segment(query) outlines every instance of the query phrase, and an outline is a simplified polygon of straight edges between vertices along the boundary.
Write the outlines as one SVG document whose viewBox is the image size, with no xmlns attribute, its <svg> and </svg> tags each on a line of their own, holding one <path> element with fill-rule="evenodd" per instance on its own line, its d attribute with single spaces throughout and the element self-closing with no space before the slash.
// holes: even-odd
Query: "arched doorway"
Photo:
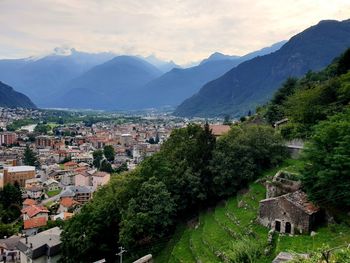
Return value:
<svg viewBox="0 0 350 263">
<path fill-rule="evenodd" d="M 290 234 L 291 232 L 291 223 L 290 222 L 286 222 L 285 228 L 285 232 L 286 234 Z"/>
<path fill-rule="evenodd" d="M 281 230 L 281 222 L 276 220 L 275 223 L 275 231 L 280 232 Z"/>
</svg>

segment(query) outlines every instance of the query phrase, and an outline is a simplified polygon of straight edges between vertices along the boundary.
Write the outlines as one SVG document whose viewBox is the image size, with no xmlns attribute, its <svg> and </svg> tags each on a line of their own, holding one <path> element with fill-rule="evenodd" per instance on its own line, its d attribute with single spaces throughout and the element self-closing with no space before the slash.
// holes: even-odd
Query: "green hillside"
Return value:
<svg viewBox="0 0 350 263">
<path fill-rule="evenodd" d="M 282 251 L 290 251 L 300 253 L 309 253 L 326 246 L 331 247 L 336 247 L 350 242 L 350 226 L 344 223 L 337 223 L 330 225 L 321 226 L 316 230 L 317 234 L 313 237 L 309 235 L 301 235 L 291 236 L 274 234 L 273 240 L 270 246 L 268 242 L 268 235 L 269 229 L 262 226 L 256 223 L 257 214 L 260 200 L 265 198 L 266 193 L 265 188 L 260 181 L 250 184 L 249 189 L 243 193 L 230 198 L 214 208 L 203 212 L 199 215 L 197 224 L 184 227 L 184 225 L 179 227 L 178 232 L 161 253 L 155 257 L 155 262 L 163 263 L 168 262 L 175 263 L 184 262 L 188 263 L 193 262 L 211 263 L 220 262 L 271 262 L 276 255 Z M 271 177 L 280 169 L 291 172 L 296 172 L 302 164 L 302 161 L 288 160 L 282 165 L 266 173 L 264 177 Z"/>
</svg>

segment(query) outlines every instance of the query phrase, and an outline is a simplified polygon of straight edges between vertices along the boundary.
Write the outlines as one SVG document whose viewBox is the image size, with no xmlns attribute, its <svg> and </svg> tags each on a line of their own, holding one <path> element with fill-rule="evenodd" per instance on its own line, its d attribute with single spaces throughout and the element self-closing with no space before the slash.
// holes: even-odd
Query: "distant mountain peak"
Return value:
<svg viewBox="0 0 350 263">
<path fill-rule="evenodd" d="M 157 68 L 164 73 L 171 71 L 174 68 L 180 68 L 180 66 L 176 64 L 173 60 L 167 61 L 159 58 L 154 54 L 152 54 L 146 57 L 141 57 L 139 58 L 143 59 Z"/>
<path fill-rule="evenodd" d="M 77 52 L 74 48 L 66 47 L 58 47 L 54 48 L 52 56 L 53 55 L 64 56 L 68 56 L 75 52 Z"/>
<path fill-rule="evenodd" d="M 231 55 L 226 55 L 222 53 L 218 52 L 215 52 L 212 54 L 207 58 L 203 60 L 202 60 L 200 64 L 203 64 L 212 61 L 224 60 L 228 60 L 239 59 L 240 57 L 241 56 Z"/>
</svg>

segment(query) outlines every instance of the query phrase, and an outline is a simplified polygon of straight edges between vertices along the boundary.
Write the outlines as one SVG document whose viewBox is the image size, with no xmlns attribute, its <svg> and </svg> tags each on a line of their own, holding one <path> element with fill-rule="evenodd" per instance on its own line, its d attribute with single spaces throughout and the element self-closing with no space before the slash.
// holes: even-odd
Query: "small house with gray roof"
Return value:
<svg viewBox="0 0 350 263">
<path fill-rule="evenodd" d="M 18 250 L 20 251 L 21 263 L 47 263 L 45 262 L 55 263 L 59 261 L 60 255 L 60 251 L 61 243 L 60 236 L 62 231 L 59 227 L 55 227 L 42 232 L 41 232 L 36 235 L 24 238 L 19 241 L 17 245 Z"/>
</svg>

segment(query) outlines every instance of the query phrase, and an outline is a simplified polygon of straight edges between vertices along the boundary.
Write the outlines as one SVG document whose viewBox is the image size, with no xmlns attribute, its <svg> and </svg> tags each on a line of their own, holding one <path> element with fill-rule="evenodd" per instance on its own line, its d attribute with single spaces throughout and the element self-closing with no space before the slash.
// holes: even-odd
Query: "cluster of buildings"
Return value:
<svg viewBox="0 0 350 263">
<path fill-rule="evenodd" d="M 43 114 L 44 113 L 39 110 L 35 109 L 19 108 L 8 108 L 0 107 L 0 128 L 6 128 L 6 126 L 10 124 L 14 121 L 27 118 L 36 119 L 40 118 Z"/>
<path fill-rule="evenodd" d="M 135 123 L 116 124 L 112 122 L 102 122 L 87 126 L 83 122 L 79 122 L 67 125 L 57 125 L 47 134 L 39 134 L 34 131 L 35 124 L 15 131 L 6 131 L 6 126 L 14 120 L 29 116 L 40 117 L 41 111 L 20 109 L 0 109 L 0 161 L 0 189 L 7 184 L 12 184 L 20 187 L 23 201 L 21 209 L 21 218 L 23 225 L 21 233 L 11 237 L 0 239 L 0 255 L 5 255 L 6 259 L 16 261 L 19 257 L 21 262 L 56 262 L 59 254 L 60 236 L 60 229 L 56 227 L 45 231 L 49 221 L 67 220 L 77 213 L 92 198 L 97 190 L 111 180 L 112 174 L 100 171 L 93 165 L 93 151 L 102 150 L 106 146 L 112 146 L 115 153 L 114 160 L 109 161 L 113 169 L 117 169 L 121 166 L 133 169 L 145 158 L 159 151 L 161 145 L 170 135 L 174 128 L 184 127 L 187 123 L 183 121 L 163 120 L 158 122 L 151 118 L 146 118 L 139 122 Z M 37 167 L 24 165 L 24 156 L 28 146 L 38 159 Z M 217 137 L 228 131 L 229 127 L 213 126 L 213 131 Z"/>
<path fill-rule="evenodd" d="M 49 134 L 37 134 L 34 130 L 33 124 L 29 130 L 25 127 L 16 131 L 6 131 L 6 126 L 12 121 L 20 118 L 21 111 L 11 109 L 0 111 L 0 119 L 2 130 L 0 130 L 0 190 L 8 183 L 20 187 L 23 201 L 21 211 L 22 231 L 16 235 L 0 239 L 0 261 L 6 258 L 7 262 L 57 262 L 59 251 L 61 230 L 57 227 L 44 231 L 50 221 L 67 220 L 77 213 L 91 199 L 99 188 L 108 183 L 113 175 L 97 170 L 93 164 L 93 152 L 108 146 L 112 146 L 115 152 L 115 159 L 109 162 L 115 170 L 122 165 L 131 170 L 146 157 L 151 155 L 160 150 L 160 145 L 168 138 L 173 128 L 178 127 L 174 124 L 164 125 L 156 124 L 150 121 L 117 125 L 113 123 L 98 123 L 89 127 L 81 123 L 66 125 L 57 125 Z M 24 165 L 25 151 L 28 146 L 38 159 L 37 167 Z M 24 116 L 31 115 L 33 111 L 23 112 Z"/>
</svg>

